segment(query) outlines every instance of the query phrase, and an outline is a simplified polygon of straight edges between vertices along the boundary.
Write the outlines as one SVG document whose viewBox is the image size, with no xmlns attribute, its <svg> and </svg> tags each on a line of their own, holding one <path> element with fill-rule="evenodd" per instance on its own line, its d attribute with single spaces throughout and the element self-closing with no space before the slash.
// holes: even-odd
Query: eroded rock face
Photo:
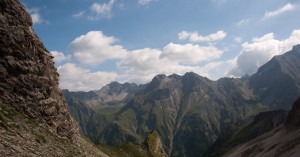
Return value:
<svg viewBox="0 0 300 157">
<path fill-rule="evenodd" d="M 54 65 L 53 58 L 36 35 L 34 33 L 31 27 L 32 23 L 30 16 L 27 13 L 25 8 L 16 0 L 1 0 L 0 3 L 0 56 L 0 100 L 5 104 L 13 106 L 17 111 L 22 113 L 41 122 L 47 123 L 52 131 L 58 135 L 72 139 L 77 132 L 77 126 L 73 119 L 70 116 L 68 112 L 66 103 L 58 86 L 59 76 Z"/>
</svg>

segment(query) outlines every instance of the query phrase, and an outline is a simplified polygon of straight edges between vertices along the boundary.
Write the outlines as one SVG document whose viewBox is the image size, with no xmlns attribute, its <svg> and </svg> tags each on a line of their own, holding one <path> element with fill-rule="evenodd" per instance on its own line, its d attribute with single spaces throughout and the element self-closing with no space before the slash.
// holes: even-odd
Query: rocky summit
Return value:
<svg viewBox="0 0 300 157">
<path fill-rule="evenodd" d="M 31 18 L 24 7 L 16 0 L 1 0 L 0 3 L 0 67 L 0 109 L 0 154 L 4 156 L 106 156 L 104 154 L 82 138 L 79 134 L 77 125 L 68 112 L 66 103 L 64 100 L 63 95 L 58 86 L 58 82 L 59 76 L 54 65 L 53 58 L 33 31 Z"/>
</svg>

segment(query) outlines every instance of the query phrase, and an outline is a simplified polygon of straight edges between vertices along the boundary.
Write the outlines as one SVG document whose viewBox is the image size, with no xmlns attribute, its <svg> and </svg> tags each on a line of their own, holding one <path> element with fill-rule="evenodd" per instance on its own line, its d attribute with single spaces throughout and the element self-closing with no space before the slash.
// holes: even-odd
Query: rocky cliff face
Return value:
<svg viewBox="0 0 300 157">
<path fill-rule="evenodd" d="M 0 113 L 0 127 L 1 134 L 0 145 L 0 152 L 4 152 L 7 156 L 20 156 L 30 152 L 29 156 L 36 155 L 41 156 L 49 153 L 53 156 L 66 156 L 70 152 L 76 151 L 71 155 L 90 154 L 86 152 L 90 150 L 96 155 L 101 155 L 101 152 L 92 147 L 84 149 L 78 146 L 82 144 L 90 145 L 83 141 L 78 132 L 77 125 L 68 112 L 66 103 L 61 92 L 58 87 L 58 80 L 59 76 L 54 65 L 53 58 L 32 30 L 32 21 L 25 8 L 16 0 L 1 0 L 0 3 L 0 67 L 0 102 L 1 106 Z M 61 138 L 67 140 L 64 142 L 58 142 Z M 47 151 L 42 151 L 43 146 Z"/>
<path fill-rule="evenodd" d="M 0 90 L 0 97 L 2 102 L 13 106 L 17 110 L 24 113 L 30 117 L 35 118 L 40 121 L 48 124 L 54 132 L 62 136 L 65 136 L 71 139 L 75 134 L 77 126 L 68 113 L 67 107 L 62 95 L 58 87 L 58 78 L 59 76 L 54 65 L 51 54 L 48 52 L 39 39 L 34 33 L 31 27 L 32 24 L 30 16 L 26 12 L 25 8 L 16 1 L 14 0 L 2 0 L 0 3 L 0 19 L 1 23 L 0 30 L 1 37 L 0 42 L 0 49 L 1 53 L 0 64 L 0 75 L 1 79 Z"/>
</svg>

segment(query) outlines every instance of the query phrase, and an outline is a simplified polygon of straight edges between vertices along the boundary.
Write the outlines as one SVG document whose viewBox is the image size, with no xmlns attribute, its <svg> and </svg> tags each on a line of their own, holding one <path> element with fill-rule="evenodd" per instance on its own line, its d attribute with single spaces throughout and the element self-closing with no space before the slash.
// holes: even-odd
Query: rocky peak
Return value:
<svg viewBox="0 0 300 157">
<path fill-rule="evenodd" d="M 108 94 L 116 93 L 118 94 L 122 92 L 128 92 L 136 89 L 134 88 L 137 88 L 137 85 L 134 83 L 127 83 L 127 82 L 123 84 L 120 83 L 115 81 L 116 82 L 111 82 L 111 83 L 103 87 L 100 91 L 104 91 L 108 92 Z"/>
<path fill-rule="evenodd" d="M 187 94 L 194 91 L 204 88 L 206 88 L 209 81 L 210 82 L 211 82 L 208 78 L 200 76 L 197 74 L 193 72 L 189 72 L 184 75 L 183 76 L 181 81 L 183 86 L 183 93 Z"/>
<path fill-rule="evenodd" d="M 31 27 L 32 23 L 31 19 L 26 10 L 17 0 L 0 0 L 0 36 L 0 58 L 0 101 L 5 104 L 12 106 L 15 110 L 35 119 L 40 122 L 49 126 L 50 130 L 58 135 L 73 139 L 74 135 L 77 134 L 77 125 L 68 113 L 67 106 L 62 94 L 58 86 L 59 75 L 54 66 L 53 58 L 36 35 L 34 33 Z"/>
<path fill-rule="evenodd" d="M 160 87 L 162 81 L 166 79 L 168 79 L 166 75 L 164 74 L 158 74 L 160 75 L 156 75 L 148 85 L 147 84 L 146 91 L 150 91 L 156 89 Z"/>
</svg>

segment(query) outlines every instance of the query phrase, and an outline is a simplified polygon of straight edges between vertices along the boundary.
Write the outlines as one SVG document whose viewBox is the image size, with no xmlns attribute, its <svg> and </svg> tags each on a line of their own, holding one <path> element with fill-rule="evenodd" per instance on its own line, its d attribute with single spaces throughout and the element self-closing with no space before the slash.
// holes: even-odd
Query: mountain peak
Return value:
<svg viewBox="0 0 300 157">
<path fill-rule="evenodd" d="M 154 80 L 161 80 L 167 77 L 165 74 L 160 74 L 156 75 L 153 79 Z"/>
<path fill-rule="evenodd" d="M 199 75 L 193 72 L 187 72 L 182 76 L 185 77 L 199 77 Z"/>
</svg>

